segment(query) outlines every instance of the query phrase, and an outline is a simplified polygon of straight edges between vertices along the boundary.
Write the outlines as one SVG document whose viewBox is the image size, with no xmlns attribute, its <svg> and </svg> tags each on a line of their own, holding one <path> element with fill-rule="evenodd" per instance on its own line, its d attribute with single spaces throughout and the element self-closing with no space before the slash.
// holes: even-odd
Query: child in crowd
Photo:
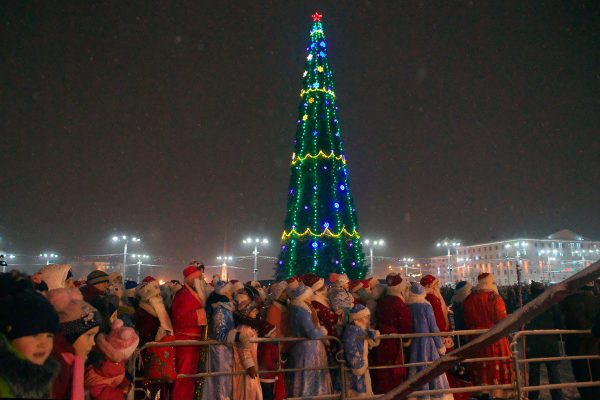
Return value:
<svg viewBox="0 0 600 400">
<path fill-rule="evenodd" d="M 0 398 L 19 398 L 38 399 L 49 398 L 51 382 L 58 374 L 61 364 L 49 357 L 52 351 L 54 335 L 58 330 L 59 326 L 58 315 L 52 306 L 44 296 L 33 290 L 33 283 L 28 276 L 13 272 L 0 274 Z"/>
<path fill-rule="evenodd" d="M 139 342 L 139 338 L 133 328 L 125 327 L 122 320 L 117 319 L 112 323 L 110 333 L 107 335 L 100 333 L 97 337 L 96 342 L 96 346 L 100 353 L 101 353 L 94 363 L 86 368 L 85 377 L 85 386 L 88 390 L 92 400 L 102 400 L 125 399 L 132 386 L 125 376 L 125 365 L 127 361 L 132 355 L 136 348 Z"/>
<path fill-rule="evenodd" d="M 351 321 L 345 328 L 342 339 L 346 360 L 350 369 L 350 384 L 348 392 L 348 396 L 353 397 L 373 396 L 370 373 L 368 369 L 369 349 L 380 345 L 379 332 L 369 328 L 371 318 L 369 309 L 365 306 L 361 304 L 357 304 L 351 310 L 349 316 Z"/>
<path fill-rule="evenodd" d="M 55 337 L 53 356 L 61 365 L 59 376 L 54 382 L 52 390 L 54 399 L 75 399 L 79 400 L 85 398 L 84 385 L 84 367 L 87 357 L 95 343 L 95 337 L 99 330 L 101 320 L 98 311 L 88 303 L 84 302 L 81 292 L 77 289 L 56 289 L 48 292 L 48 298 L 58 313 L 60 325 L 58 333 Z"/>
</svg>

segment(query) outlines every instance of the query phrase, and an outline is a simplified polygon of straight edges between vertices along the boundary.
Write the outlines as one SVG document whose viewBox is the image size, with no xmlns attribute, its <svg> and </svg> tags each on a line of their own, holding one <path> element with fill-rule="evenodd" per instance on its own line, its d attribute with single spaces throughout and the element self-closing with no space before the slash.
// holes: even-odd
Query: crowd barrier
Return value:
<svg viewBox="0 0 600 400">
<path fill-rule="evenodd" d="M 600 380 L 594 381 L 590 361 L 600 359 L 600 354 L 569 355 L 565 353 L 564 339 L 565 335 L 590 335 L 590 330 L 534 330 L 534 331 L 517 331 L 509 337 L 511 355 L 504 357 L 483 357 L 466 359 L 460 362 L 468 369 L 469 364 L 491 361 L 510 361 L 515 370 L 515 380 L 510 384 L 455 387 L 442 390 L 422 390 L 413 392 L 410 397 L 423 396 L 437 396 L 448 393 L 458 394 L 465 393 L 474 395 L 495 390 L 512 390 L 516 399 L 526 400 L 528 392 L 556 389 L 600 386 Z M 563 380 L 560 384 L 549 384 L 529 385 L 527 379 L 527 368 L 529 363 L 572 361 L 573 360 L 587 360 L 588 364 L 590 380 L 580 382 Z M 258 374 L 269 372 L 281 372 L 286 374 L 298 371 L 329 369 L 332 375 L 336 376 L 341 390 L 337 393 L 313 398 L 327 400 L 331 399 L 354 400 L 360 397 L 348 397 L 348 375 L 351 371 L 346 365 L 341 341 L 336 337 L 327 336 L 318 339 L 330 345 L 336 344 L 337 351 L 334 362 L 323 367 L 306 369 L 282 367 L 281 363 L 276 371 L 258 370 Z M 245 384 L 246 370 L 223 372 L 213 371 L 209 354 L 211 346 L 233 346 L 213 340 L 187 340 L 171 342 L 167 346 L 199 346 L 205 348 L 206 360 L 206 371 L 188 375 L 178 374 L 177 378 L 208 378 L 220 376 L 230 376 L 233 384 L 234 375 L 242 375 Z M 525 338 L 536 335 L 559 335 L 560 355 L 555 357 L 527 358 L 527 354 L 523 351 Z M 483 334 L 488 330 L 467 330 L 438 333 L 416 334 L 396 334 L 380 335 L 381 340 L 397 340 L 401 343 L 421 337 L 452 337 L 456 348 L 460 346 L 466 337 Z M 282 346 L 288 347 L 296 342 L 311 340 L 303 338 L 258 338 L 250 341 L 254 343 L 277 343 L 281 353 Z M 396 365 L 376 366 L 369 364 L 370 371 L 403 367 L 407 368 L 428 365 L 432 362 L 406 362 Z M 137 376 L 137 368 L 133 368 L 134 391 L 144 393 L 145 398 L 150 398 L 142 383 L 147 380 L 142 376 Z M 152 342 L 147 343 L 136 351 L 133 360 L 135 366 L 139 365 L 142 350 L 152 347 L 164 347 L 165 343 Z M 170 399 L 169 392 L 161 394 L 161 399 Z M 359 399 L 376 399 L 380 394 L 368 397 L 363 396 Z M 287 397 L 288 400 L 297 400 L 301 398 Z M 399 346 L 404 352 L 408 347 Z"/>
</svg>

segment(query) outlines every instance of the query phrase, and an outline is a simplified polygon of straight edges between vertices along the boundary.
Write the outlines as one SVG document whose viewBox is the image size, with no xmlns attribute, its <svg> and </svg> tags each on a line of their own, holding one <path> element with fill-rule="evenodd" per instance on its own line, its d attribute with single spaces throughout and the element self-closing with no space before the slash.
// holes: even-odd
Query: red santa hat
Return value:
<svg viewBox="0 0 600 400">
<path fill-rule="evenodd" d="M 429 287 L 435 283 L 439 280 L 432 275 L 426 275 L 421 278 L 420 283 L 423 287 Z"/>
<path fill-rule="evenodd" d="M 300 278 L 303 283 L 307 286 L 309 287 L 315 292 L 324 286 L 324 279 L 319 277 L 316 275 L 311 273 L 307 273 Z"/>
<path fill-rule="evenodd" d="M 146 276 L 142 281 L 142 283 L 148 283 L 153 281 L 157 281 L 156 280 L 154 277 L 150 276 Z"/>
<path fill-rule="evenodd" d="M 494 275 L 490 273 L 483 273 L 479 275 L 478 276 L 478 284 L 476 288 L 476 290 L 486 290 L 491 291 L 489 290 L 496 291 L 497 293 L 497 288 Z"/>
<path fill-rule="evenodd" d="M 198 269 L 197 265 L 193 264 L 192 265 L 188 265 L 183 271 L 184 280 L 191 282 L 198 278 L 198 279 L 202 277 L 202 272 Z"/>
<path fill-rule="evenodd" d="M 244 287 L 243 283 L 238 280 L 231 280 L 230 283 L 231 283 L 233 292 L 236 292 L 240 290 L 244 289 Z"/>
<path fill-rule="evenodd" d="M 296 276 L 295 276 L 288 278 L 286 281 L 290 290 L 295 290 L 299 285 L 300 281 L 298 277 Z"/>
<path fill-rule="evenodd" d="M 364 282 L 361 280 L 354 280 L 356 281 L 352 281 L 349 285 L 349 290 L 351 293 L 355 293 L 359 291 L 360 289 L 364 287 Z"/>
<path fill-rule="evenodd" d="M 342 287 L 348 284 L 350 281 L 347 275 L 345 274 L 330 273 L 329 278 L 330 281 L 334 284 L 339 287 Z"/>
<path fill-rule="evenodd" d="M 399 285 L 403 280 L 400 274 L 395 272 L 392 272 L 386 276 L 386 283 L 388 287 L 391 287 Z"/>
</svg>

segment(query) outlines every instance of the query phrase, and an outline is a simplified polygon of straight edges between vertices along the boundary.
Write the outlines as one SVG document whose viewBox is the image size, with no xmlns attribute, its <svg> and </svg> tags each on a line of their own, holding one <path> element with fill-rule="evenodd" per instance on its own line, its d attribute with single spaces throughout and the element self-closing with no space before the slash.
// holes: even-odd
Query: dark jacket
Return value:
<svg viewBox="0 0 600 400">
<path fill-rule="evenodd" d="M 50 356 L 43 365 L 38 365 L 31 362 L 14 349 L 3 335 L 0 335 L 0 398 L 16 398 L 39 399 L 50 398 L 50 387 L 53 380 L 59 372 L 60 365 Z"/>
<path fill-rule="evenodd" d="M 594 323 L 596 316 L 600 310 L 600 299 L 594 295 L 593 288 L 585 287 L 567 298 L 561 304 L 564 317 L 566 329 L 580 330 L 591 329 Z M 575 355 L 598 354 L 600 347 L 600 339 L 588 334 L 589 335 L 565 335 L 565 348 L 568 355 Z"/>
<path fill-rule="evenodd" d="M 559 335 L 531 335 L 526 337 L 526 358 L 549 357 L 555 357 L 560 356 Z M 564 323 L 562 315 L 557 306 L 553 306 L 532 320 L 526 327 L 527 330 L 539 330 L 564 329 Z"/>
</svg>

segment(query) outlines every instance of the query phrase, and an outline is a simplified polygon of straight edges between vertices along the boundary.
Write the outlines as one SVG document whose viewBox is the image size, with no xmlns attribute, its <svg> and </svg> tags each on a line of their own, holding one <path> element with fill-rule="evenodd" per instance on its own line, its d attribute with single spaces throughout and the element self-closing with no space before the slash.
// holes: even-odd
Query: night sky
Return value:
<svg viewBox="0 0 600 400">
<path fill-rule="evenodd" d="M 594 1 L 560 2 L 397 2 L 369 1 L 151 2 L 147 1 L 89 2 L 11 1 L 0 5 L 0 141 L 1 145 L 0 248 L 28 255 L 48 249 L 71 255 L 119 252 L 108 240 L 114 232 L 141 235 L 145 252 L 187 260 L 195 256 L 210 261 L 228 245 L 228 252 L 238 255 L 250 252 L 240 242 L 249 234 L 261 234 L 278 243 L 283 226 L 306 45 L 313 11 L 322 11 L 354 198 L 363 237 L 384 238 L 388 246 L 379 254 L 391 256 L 433 256 L 435 240 L 448 236 L 470 243 L 515 237 L 542 237 L 564 228 L 600 240 L 600 4 Z M 277 255 L 275 243 L 264 254 Z"/>
</svg>

